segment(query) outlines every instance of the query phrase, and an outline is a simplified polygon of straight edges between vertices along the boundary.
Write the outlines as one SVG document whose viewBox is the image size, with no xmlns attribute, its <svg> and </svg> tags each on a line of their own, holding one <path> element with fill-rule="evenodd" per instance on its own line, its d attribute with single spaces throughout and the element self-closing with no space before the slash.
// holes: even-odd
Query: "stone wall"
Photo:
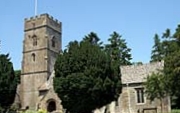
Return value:
<svg viewBox="0 0 180 113">
<path fill-rule="evenodd" d="M 144 94 L 144 102 L 142 103 L 138 103 L 137 100 L 137 94 L 136 89 L 139 88 L 144 88 L 142 84 L 140 86 L 139 84 L 137 85 L 133 84 L 133 85 L 130 84 L 122 88 L 122 92 L 119 99 L 119 103 L 120 113 L 143 113 L 143 111 L 152 111 L 150 112 L 154 111 L 161 112 L 161 105 L 160 100 L 156 99 L 154 101 L 150 101 L 147 97 L 145 93 Z M 170 110 L 170 102 L 169 97 L 165 97 L 167 98 L 164 98 L 163 103 L 164 105 L 163 110 L 169 112 Z"/>
<path fill-rule="evenodd" d="M 155 100 L 151 102 L 147 97 L 144 91 L 145 91 L 143 84 L 146 80 L 146 78 L 152 74 L 153 73 L 161 73 L 164 67 L 164 63 L 163 61 L 161 62 L 157 62 L 140 65 L 136 65 L 124 66 L 121 67 L 121 73 L 122 83 L 123 85 L 122 92 L 119 98 L 119 104 L 120 112 L 123 113 L 133 113 L 152 112 L 160 112 L 161 109 L 160 100 L 156 99 Z M 164 97 L 163 103 L 164 105 L 163 110 L 169 112 L 170 110 L 170 99 L 171 98 L 167 97 L 165 99 Z M 144 102 L 138 103 L 137 101 L 138 96 L 137 91 L 139 89 L 143 90 Z"/>
<path fill-rule="evenodd" d="M 117 102 L 113 102 L 108 105 L 101 107 L 103 108 L 97 109 L 93 112 L 96 113 L 157 113 L 161 111 L 161 109 L 160 100 L 156 99 L 154 101 L 150 101 L 147 97 L 145 93 L 142 93 L 145 95 L 143 96 L 144 102 L 139 103 L 137 99 L 137 89 L 144 89 L 143 83 L 146 81 L 147 76 L 149 76 L 153 73 L 157 73 L 161 71 L 162 70 L 164 66 L 164 62 L 163 61 L 161 62 L 149 63 L 147 64 L 137 65 L 123 66 L 119 69 L 121 69 L 122 89 L 122 93 L 121 93 Z M 168 113 L 171 109 L 170 106 L 170 99 L 171 98 L 168 97 L 164 98 L 163 103 L 164 105 L 163 110 Z"/>
</svg>

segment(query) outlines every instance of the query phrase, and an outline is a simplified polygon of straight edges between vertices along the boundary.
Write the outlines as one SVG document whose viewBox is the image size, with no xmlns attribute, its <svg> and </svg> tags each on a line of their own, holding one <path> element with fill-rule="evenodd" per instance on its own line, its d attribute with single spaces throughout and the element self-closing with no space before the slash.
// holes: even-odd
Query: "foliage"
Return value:
<svg viewBox="0 0 180 113">
<path fill-rule="evenodd" d="M 180 110 L 178 109 L 172 109 L 171 113 L 180 113 Z"/>
<path fill-rule="evenodd" d="M 23 111 L 16 112 L 19 113 L 48 113 L 46 110 L 42 109 L 36 110 L 38 111 L 34 110 L 28 110 L 30 109 Z"/>
<path fill-rule="evenodd" d="M 48 113 L 46 110 L 40 109 L 38 111 L 32 110 L 20 111 L 20 113 Z"/>
<path fill-rule="evenodd" d="M 151 73 L 153 74 L 147 77 L 147 81 L 145 83 L 146 92 L 145 90 L 146 93 L 148 98 L 152 101 L 156 98 L 160 100 L 161 102 L 161 112 L 163 112 L 163 102 L 162 102 L 164 97 L 168 96 L 168 92 L 166 86 L 167 86 L 166 83 L 164 75 L 159 73 Z"/>
<path fill-rule="evenodd" d="M 4 109 L 0 106 L 0 113 L 3 113 Z"/>
<path fill-rule="evenodd" d="M 167 87 L 166 87 L 169 92 L 173 98 L 172 102 L 175 103 L 174 107 L 176 108 L 180 108 L 180 89 L 179 91 L 180 83 L 180 59 L 179 61 L 180 55 L 180 25 L 178 25 L 178 26 L 174 33 L 173 32 L 172 34 L 170 29 L 166 29 L 166 30 L 162 35 L 162 40 L 161 42 L 157 34 L 155 37 L 155 41 L 154 50 L 151 52 L 153 53 L 151 59 L 152 57 L 151 61 L 159 61 L 160 59 L 164 60 L 164 70 L 166 84 L 168 84 Z M 177 98 L 174 98 L 175 97 Z"/>
<path fill-rule="evenodd" d="M 56 76 L 54 80 L 54 86 L 55 90 L 60 98 L 61 98 L 63 107 L 69 112 L 76 113 L 80 112 L 83 113 L 91 113 L 91 111 L 98 107 L 100 107 L 109 103 L 112 101 L 117 99 L 120 93 L 121 89 L 121 84 L 120 77 L 119 73 L 114 71 L 116 70 L 112 68 L 111 61 L 109 54 L 105 53 L 98 42 L 99 40 L 94 43 L 86 39 L 92 39 L 92 35 L 94 37 L 92 34 L 87 36 L 83 40 L 79 42 L 75 41 L 70 43 L 61 55 L 59 55 L 55 64 L 55 72 Z"/>
<path fill-rule="evenodd" d="M 153 74 L 147 77 L 147 81 L 145 82 L 146 92 L 147 93 L 147 97 L 152 101 L 156 98 L 161 99 L 165 97 L 165 95 L 166 97 L 168 92 L 165 91 L 167 91 L 166 88 L 165 78 L 164 75 L 163 75 L 159 73 L 155 74 L 157 73 L 151 73 Z"/>
<path fill-rule="evenodd" d="M 7 109 L 7 107 L 9 107 L 13 102 L 15 97 L 17 82 L 15 76 L 14 70 L 13 69 L 13 65 L 10 61 L 9 54 L 6 55 L 2 54 L 0 56 L 0 93 L 1 91 L 0 96 L 0 106 L 3 108 Z"/>
<path fill-rule="evenodd" d="M 39 108 L 38 113 L 47 113 L 47 111 L 42 109 L 40 109 Z"/>
<path fill-rule="evenodd" d="M 91 32 L 83 38 L 83 41 L 87 41 L 94 45 L 96 45 L 101 46 L 102 44 L 102 42 L 99 42 L 100 40 L 96 33 L 92 32 Z"/>
<path fill-rule="evenodd" d="M 21 70 L 16 70 L 14 71 L 15 73 L 16 80 L 19 84 L 20 82 Z"/>
<path fill-rule="evenodd" d="M 179 62 L 180 54 L 180 26 L 179 24 L 175 32 L 172 36 L 169 36 L 168 40 L 165 42 L 163 42 L 167 44 L 166 51 L 167 49 L 165 60 L 165 64 L 164 71 L 167 76 L 167 82 L 169 85 L 169 87 L 171 94 L 172 97 L 178 97 L 172 100 L 172 101 L 176 103 L 175 108 L 180 108 L 180 102 L 179 104 L 180 96 L 180 89 L 179 91 L 180 83 L 180 60 Z"/>
<path fill-rule="evenodd" d="M 155 62 L 160 61 L 164 59 L 164 52 L 163 45 L 158 35 L 159 34 L 155 34 L 154 39 L 154 44 L 153 49 L 151 55 L 151 61 L 149 62 Z"/>
<path fill-rule="evenodd" d="M 127 43 L 124 41 L 126 40 L 121 38 L 123 37 L 116 32 L 114 32 L 110 35 L 111 37 L 107 40 L 111 43 L 110 44 L 106 44 L 105 49 L 105 51 L 109 53 L 111 56 L 111 60 L 116 62 L 119 65 L 131 65 L 131 62 L 130 61 L 132 58 L 130 53 L 131 49 L 127 47 Z"/>
</svg>

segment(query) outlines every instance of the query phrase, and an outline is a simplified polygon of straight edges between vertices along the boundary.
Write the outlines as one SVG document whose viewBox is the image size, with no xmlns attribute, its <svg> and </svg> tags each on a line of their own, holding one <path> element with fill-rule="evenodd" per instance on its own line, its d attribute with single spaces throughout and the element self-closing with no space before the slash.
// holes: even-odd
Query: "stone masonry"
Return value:
<svg viewBox="0 0 180 113">
<path fill-rule="evenodd" d="M 25 19 L 24 31 L 23 52 L 22 68 L 21 77 L 21 82 L 19 87 L 20 103 L 22 109 L 29 107 L 29 109 L 34 109 L 34 110 L 39 108 L 46 109 L 49 111 L 58 111 L 62 110 L 61 102 L 60 100 L 54 91 L 53 86 L 54 66 L 56 58 L 61 50 L 61 22 L 60 22 L 47 14 L 42 14 L 42 15 Z"/>
<path fill-rule="evenodd" d="M 158 62 L 145 64 L 139 65 L 122 66 L 120 67 L 121 73 L 121 78 L 123 87 L 122 88 L 122 92 L 120 95 L 118 100 L 113 102 L 108 105 L 94 111 L 94 113 L 159 113 L 161 109 L 160 102 L 158 99 L 155 99 L 155 100 L 151 102 L 146 96 L 145 92 L 143 91 L 145 90 L 143 84 L 146 80 L 146 78 L 152 74 L 152 73 L 156 73 L 160 72 L 163 68 L 164 66 L 164 62 L 162 61 L 163 62 Z M 163 110 L 164 111 L 168 113 L 171 109 L 170 106 L 170 99 L 171 98 L 167 97 L 163 99 L 163 105 L 164 103 Z"/>
<path fill-rule="evenodd" d="M 156 113 L 161 111 L 161 109 L 160 100 L 156 99 L 155 100 L 151 102 L 146 96 L 145 91 L 143 84 L 146 80 L 146 78 L 154 73 L 160 73 L 162 69 L 163 71 L 164 66 L 164 62 L 163 61 L 161 62 L 157 62 L 140 65 L 124 66 L 121 67 L 122 81 L 123 86 L 122 91 L 122 92 L 118 101 L 119 105 L 119 109 L 121 109 L 121 113 Z M 164 98 L 163 103 L 164 104 L 163 111 L 168 112 L 170 112 L 170 101 L 169 97 L 165 97 L 167 98 Z"/>
</svg>

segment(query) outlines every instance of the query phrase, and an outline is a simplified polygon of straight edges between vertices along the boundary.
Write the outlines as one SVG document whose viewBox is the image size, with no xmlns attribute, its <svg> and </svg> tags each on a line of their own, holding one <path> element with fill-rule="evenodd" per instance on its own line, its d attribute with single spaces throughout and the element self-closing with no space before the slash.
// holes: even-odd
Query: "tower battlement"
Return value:
<svg viewBox="0 0 180 113">
<path fill-rule="evenodd" d="M 34 17 L 26 18 L 25 17 L 25 21 L 33 21 L 31 20 L 35 21 L 33 20 L 38 19 L 42 18 L 47 17 L 52 20 L 56 22 L 57 24 L 61 24 L 61 22 L 56 19 L 55 19 L 51 16 L 49 14 L 45 13 L 45 14 L 38 15 Z"/>
<path fill-rule="evenodd" d="M 54 30 L 59 32 L 60 34 L 61 32 L 61 25 L 62 23 L 56 19 L 53 18 L 53 17 L 46 13 L 47 14 L 43 14 L 33 17 L 27 18 L 26 17 L 24 21 L 25 21 L 24 27 L 24 31 L 28 31 L 34 29 L 46 26 L 52 28 Z"/>
</svg>

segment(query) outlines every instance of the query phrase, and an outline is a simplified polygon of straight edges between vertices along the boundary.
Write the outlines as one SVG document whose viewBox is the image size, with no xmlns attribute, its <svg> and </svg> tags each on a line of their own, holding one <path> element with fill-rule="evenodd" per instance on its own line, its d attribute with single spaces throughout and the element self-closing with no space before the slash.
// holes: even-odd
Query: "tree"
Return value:
<svg viewBox="0 0 180 113">
<path fill-rule="evenodd" d="M 180 108 L 180 93 L 179 89 L 180 85 L 180 61 L 179 63 L 180 53 L 180 26 L 179 24 L 173 35 L 169 37 L 169 39 L 166 43 L 167 46 L 168 44 L 166 51 L 167 51 L 165 59 L 165 64 L 164 71 L 167 76 L 167 82 L 169 83 L 169 87 L 171 92 L 171 96 L 173 97 L 177 97 L 175 98 L 176 99 L 172 98 L 173 103 L 174 103 L 176 104 L 172 107 L 179 108 Z"/>
<path fill-rule="evenodd" d="M 92 32 L 91 31 L 88 35 L 83 38 L 84 41 L 87 41 L 93 44 L 97 44 L 100 39 L 99 38 L 96 33 Z"/>
<path fill-rule="evenodd" d="M 178 25 L 178 26 L 174 33 L 173 32 L 172 34 L 170 29 L 166 29 L 166 30 L 162 35 L 162 40 L 160 43 L 160 39 L 155 36 L 155 46 L 154 44 L 155 49 L 151 52 L 154 53 L 158 53 L 155 55 L 156 54 L 151 54 L 156 56 L 154 57 L 153 55 L 151 58 L 152 61 L 157 61 L 160 59 L 164 60 L 164 71 L 163 69 L 164 76 L 167 86 L 166 85 L 167 90 L 171 96 L 173 104 L 174 103 L 173 107 L 178 108 L 180 108 L 180 93 L 179 89 L 180 85 L 180 64 L 179 60 L 180 54 L 180 25 Z M 175 99 L 173 98 L 176 97 Z"/>
<path fill-rule="evenodd" d="M 17 84 L 14 71 L 13 69 L 13 65 L 10 61 L 9 54 L 6 55 L 2 54 L 0 56 L 0 93 L 1 91 L 0 96 L 0 105 L 1 107 L 6 109 L 13 103 L 15 96 Z"/>
<path fill-rule="evenodd" d="M 180 56 L 180 51 L 175 52 L 171 53 L 171 55 L 167 56 L 165 60 L 165 64 L 164 71 L 167 77 L 167 83 L 169 84 L 168 88 L 169 88 L 171 94 L 172 104 L 172 108 L 174 108 L 179 109 L 180 107 L 180 93 L 179 89 L 180 85 L 180 75 L 179 77 L 180 71 L 180 64 L 179 60 Z"/>
<path fill-rule="evenodd" d="M 21 70 L 16 70 L 14 71 L 15 75 L 16 81 L 18 83 L 20 83 Z"/>
<path fill-rule="evenodd" d="M 165 29 L 167 30 L 163 33 L 162 38 L 171 38 L 171 33 L 170 29 Z"/>
<path fill-rule="evenodd" d="M 66 49 L 59 56 L 55 64 L 55 72 L 56 76 L 54 80 L 54 86 L 55 90 L 60 98 L 61 98 L 63 107 L 68 111 L 74 113 L 91 113 L 94 109 L 102 106 L 105 105 L 118 98 L 121 91 L 121 84 L 120 77 L 119 73 L 115 73 L 110 64 L 110 56 L 104 52 L 98 44 L 91 43 L 91 41 L 87 41 L 83 40 L 81 42 L 73 41 L 75 42 L 70 42 Z"/>
<path fill-rule="evenodd" d="M 105 51 L 109 53 L 111 56 L 111 60 L 117 62 L 118 65 L 131 65 L 131 62 L 130 61 L 132 58 L 130 53 L 131 49 L 127 47 L 127 42 L 126 44 L 125 39 L 120 38 L 123 37 L 116 32 L 114 32 L 110 35 L 111 37 L 107 40 L 111 43 L 109 45 L 108 43 L 105 47 Z"/>
<path fill-rule="evenodd" d="M 94 45 L 98 45 L 101 49 L 105 48 L 102 46 L 103 42 L 100 42 L 100 40 L 96 33 L 92 32 L 89 33 L 89 34 L 84 37 L 82 41 L 83 41 L 87 42 L 85 41 L 89 42 Z"/>
<path fill-rule="evenodd" d="M 154 44 L 153 49 L 151 53 L 151 61 L 149 62 L 153 62 L 162 61 L 164 58 L 164 51 L 162 43 L 158 35 L 159 34 L 155 34 L 154 39 Z"/>
<path fill-rule="evenodd" d="M 153 49 L 151 53 L 151 61 L 149 62 L 156 62 L 160 61 L 165 60 L 166 56 L 168 56 L 168 54 L 174 50 L 174 46 L 173 48 L 172 43 L 174 43 L 174 41 L 171 35 L 171 33 L 170 29 L 166 29 L 166 30 L 163 34 L 161 38 L 162 38 L 162 42 L 158 34 L 155 34 L 154 39 L 154 44 Z"/>
<path fill-rule="evenodd" d="M 152 101 L 156 98 L 160 100 L 161 106 L 161 112 L 163 112 L 163 100 L 168 94 L 168 92 L 166 86 L 167 86 L 166 83 L 164 75 L 159 73 L 151 73 L 153 74 L 147 77 L 147 81 L 145 83 L 145 91 L 147 95 L 148 98 Z"/>
</svg>

